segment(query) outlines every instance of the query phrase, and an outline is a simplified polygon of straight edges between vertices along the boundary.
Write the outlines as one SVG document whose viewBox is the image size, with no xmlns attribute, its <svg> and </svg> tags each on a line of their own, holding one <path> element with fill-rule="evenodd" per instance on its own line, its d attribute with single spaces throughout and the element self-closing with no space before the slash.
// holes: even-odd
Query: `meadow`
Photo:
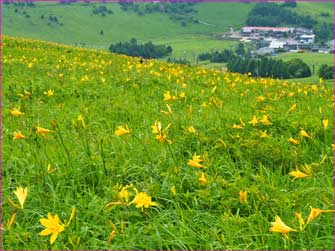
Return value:
<svg viewBox="0 0 335 251">
<path fill-rule="evenodd" d="M 334 199 L 333 195 L 334 135 L 334 104 L 333 87 L 321 81 L 313 84 L 292 83 L 194 67 L 183 66 L 150 60 L 140 63 L 138 59 L 95 50 L 82 49 L 39 41 L 5 36 L 3 40 L 3 79 L 2 204 L 2 249 L 71 249 L 262 249 L 331 249 L 334 245 Z"/>
</svg>

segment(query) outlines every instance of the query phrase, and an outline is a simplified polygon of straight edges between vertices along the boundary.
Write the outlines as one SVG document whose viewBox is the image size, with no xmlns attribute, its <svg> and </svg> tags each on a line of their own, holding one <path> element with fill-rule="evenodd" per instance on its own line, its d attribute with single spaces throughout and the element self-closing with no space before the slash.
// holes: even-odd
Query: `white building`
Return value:
<svg viewBox="0 0 335 251">
<path fill-rule="evenodd" d="M 269 44 L 269 48 L 274 49 L 276 49 L 283 48 L 286 43 L 285 42 L 277 41 L 271 41 L 270 46 Z"/>
<path fill-rule="evenodd" d="M 312 35 L 301 35 L 300 38 L 300 42 L 306 44 L 311 44 L 315 43 L 315 36 L 314 34 Z"/>
</svg>

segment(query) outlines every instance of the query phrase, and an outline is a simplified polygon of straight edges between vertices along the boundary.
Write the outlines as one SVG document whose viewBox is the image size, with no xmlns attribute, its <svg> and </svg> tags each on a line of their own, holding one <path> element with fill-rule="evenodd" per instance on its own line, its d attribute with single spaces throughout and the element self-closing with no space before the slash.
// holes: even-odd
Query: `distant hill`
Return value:
<svg viewBox="0 0 335 251">
<path fill-rule="evenodd" d="M 12 4 L 3 4 L 3 33 L 7 35 L 33 38 L 58 42 L 74 45 L 83 45 L 103 49 L 107 49 L 112 42 L 127 41 L 134 37 L 140 42 L 144 42 L 151 40 L 154 42 L 166 43 L 172 46 L 177 56 L 183 56 L 185 48 L 188 54 L 190 50 L 183 45 L 192 43 L 193 49 L 206 51 L 210 49 L 221 49 L 226 48 L 227 44 L 221 41 L 214 41 L 210 39 L 211 34 L 216 33 L 222 33 L 226 31 L 231 27 L 237 29 L 244 25 L 248 13 L 255 3 L 196 3 L 193 8 L 197 12 L 193 15 L 196 20 L 199 20 L 198 24 L 188 23 L 184 27 L 178 22 L 171 20 L 167 14 L 156 13 L 146 14 L 142 16 L 130 11 L 121 11 L 119 3 L 80 3 L 62 4 L 55 2 L 50 3 L 34 3 L 33 7 L 25 6 L 16 6 Z M 104 6 L 113 13 L 112 14 L 98 15 L 93 15 L 94 5 L 96 8 Z M 232 44 L 228 42 L 228 46 Z"/>
<path fill-rule="evenodd" d="M 236 41 L 230 41 L 213 39 L 213 34 L 221 34 L 232 28 L 237 30 L 245 24 L 248 14 L 255 4 L 251 2 L 234 3 L 230 2 L 198 2 L 193 5 L 192 19 L 198 23 L 186 22 L 184 27 L 179 20 L 172 20 L 168 13 L 158 13 L 158 12 L 139 14 L 132 11 L 122 11 L 119 3 L 88 3 L 82 2 L 67 4 L 61 4 L 57 2 L 39 2 L 32 5 L 23 4 L 17 5 L 4 3 L 2 11 L 3 33 L 7 35 L 32 38 L 57 42 L 73 45 L 107 50 L 110 44 L 121 41 L 128 41 L 134 37 L 139 42 L 146 42 L 150 40 L 156 44 L 164 44 L 172 46 L 173 50 L 172 57 L 186 58 L 192 61 L 199 53 L 214 50 L 221 50 L 235 45 Z M 331 23 L 334 17 L 332 2 L 310 3 L 298 2 L 296 7 L 290 9 L 301 14 L 309 14 L 319 21 Z"/>
</svg>

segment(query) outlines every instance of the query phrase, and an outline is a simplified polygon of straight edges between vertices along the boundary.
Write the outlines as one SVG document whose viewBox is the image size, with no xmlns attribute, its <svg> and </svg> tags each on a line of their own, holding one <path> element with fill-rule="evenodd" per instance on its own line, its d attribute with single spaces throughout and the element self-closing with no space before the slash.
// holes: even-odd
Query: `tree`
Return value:
<svg viewBox="0 0 335 251">
<path fill-rule="evenodd" d="M 239 55 L 244 56 L 245 54 L 244 44 L 243 43 L 239 43 L 235 51 L 237 55 Z"/>
<path fill-rule="evenodd" d="M 329 66 L 326 64 L 324 64 L 320 67 L 319 72 L 319 77 L 325 79 L 334 79 L 334 66 Z"/>
<path fill-rule="evenodd" d="M 300 59 L 294 59 L 287 61 L 287 62 L 289 77 L 292 78 L 300 78 L 307 77 L 311 76 L 311 71 L 308 65 L 305 63 Z"/>
</svg>

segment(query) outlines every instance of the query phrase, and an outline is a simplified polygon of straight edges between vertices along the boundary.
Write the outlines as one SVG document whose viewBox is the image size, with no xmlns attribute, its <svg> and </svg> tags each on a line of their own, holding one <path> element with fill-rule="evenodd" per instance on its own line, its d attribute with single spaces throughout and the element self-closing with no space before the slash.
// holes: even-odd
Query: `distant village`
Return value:
<svg viewBox="0 0 335 251">
<path fill-rule="evenodd" d="M 255 43 L 257 50 L 252 51 L 252 54 L 261 55 L 273 55 L 277 53 L 286 52 L 296 52 L 301 53 L 305 51 L 315 52 L 322 53 L 334 53 L 334 40 L 329 41 L 324 44 L 320 44 L 315 42 L 315 35 L 312 30 L 304 28 L 276 27 L 255 27 L 245 26 L 247 27 L 242 27 L 240 31 L 235 31 L 231 28 L 229 32 L 224 35 L 223 34 L 223 38 L 237 39 L 241 42 L 248 43 Z"/>
</svg>

